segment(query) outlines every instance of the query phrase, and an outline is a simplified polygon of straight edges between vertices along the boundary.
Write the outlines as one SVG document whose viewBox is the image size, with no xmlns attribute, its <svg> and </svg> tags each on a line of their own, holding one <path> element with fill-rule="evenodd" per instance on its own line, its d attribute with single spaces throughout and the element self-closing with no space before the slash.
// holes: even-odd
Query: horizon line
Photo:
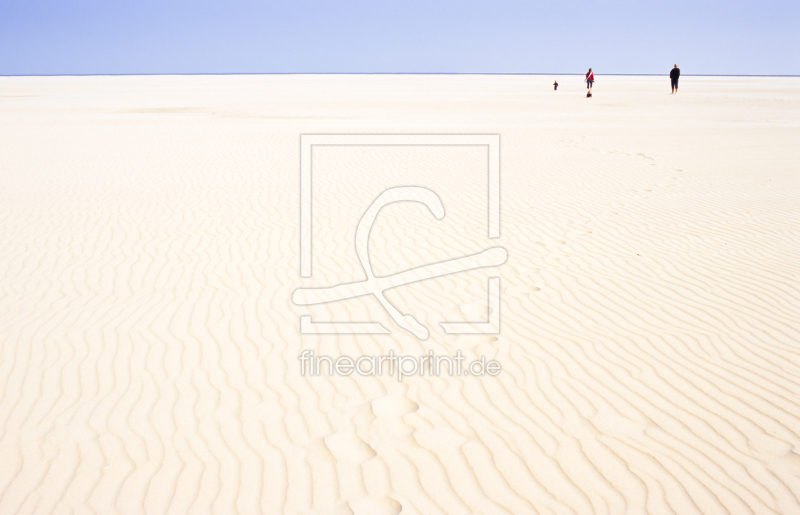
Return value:
<svg viewBox="0 0 800 515">
<path fill-rule="evenodd" d="M 164 72 L 162 73 L 117 73 L 33 74 L 0 74 L 0 77 L 104 77 L 127 76 L 217 76 L 240 75 L 470 75 L 509 76 L 566 75 L 583 76 L 585 73 L 561 72 L 431 72 L 215 72 L 208 73 L 200 72 Z M 682 76 L 707 77 L 771 77 L 798 78 L 800 75 L 784 74 L 696 74 L 682 73 Z M 601 73 L 602 76 L 667 76 L 669 73 Z"/>
</svg>

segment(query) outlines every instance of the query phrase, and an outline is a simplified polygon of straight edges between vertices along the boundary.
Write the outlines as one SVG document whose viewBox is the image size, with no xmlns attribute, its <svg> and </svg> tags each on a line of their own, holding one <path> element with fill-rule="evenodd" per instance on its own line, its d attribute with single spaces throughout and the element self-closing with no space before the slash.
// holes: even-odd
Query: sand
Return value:
<svg viewBox="0 0 800 515">
<path fill-rule="evenodd" d="M 669 78 L 598 76 L 589 100 L 581 76 L 188 76 L 0 78 L 0 513 L 437 514 L 795 514 L 800 508 L 800 79 L 682 77 L 678 96 L 669 96 Z M 386 298 L 431 330 L 424 341 L 398 327 L 373 296 L 305 307 L 291 302 L 294 290 L 365 280 L 355 249 L 355 227 L 369 204 L 387 187 L 422 185 L 439 195 L 447 215 L 438 221 L 420 203 L 389 204 L 377 216 L 370 240 L 370 263 L 379 277 L 500 246 L 509 254 L 504 264 L 387 289 Z M 487 235 L 489 147 L 478 145 L 328 145 L 313 149 L 313 274 L 300 277 L 300 159 L 303 134 L 499 134 L 501 185 L 500 238 Z M 495 360 L 503 367 L 498 376 L 303 376 L 298 357 L 305 349 L 331 356 L 437 353 Z M 440 322 L 489 321 L 487 279 L 500 277 L 500 334 L 446 335 Z M 392 334 L 300 334 L 300 319 L 307 316 L 315 323 L 377 321 Z"/>
</svg>

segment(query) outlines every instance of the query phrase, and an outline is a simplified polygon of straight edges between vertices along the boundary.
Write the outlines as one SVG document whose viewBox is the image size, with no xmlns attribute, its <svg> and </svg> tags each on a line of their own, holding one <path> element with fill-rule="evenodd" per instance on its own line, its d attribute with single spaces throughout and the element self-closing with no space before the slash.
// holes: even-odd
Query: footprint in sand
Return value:
<svg viewBox="0 0 800 515">
<path fill-rule="evenodd" d="M 374 496 L 368 496 L 349 502 L 353 515 L 397 515 L 402 511 L 402 507 L 398 501 L 388 497 L 383 498 Z"/>
<path fill-rule="evenodd" d="M 372 447 L 367 444 L 359 437 L 354 433 L 335 433 L 325 437 L 324 441 L 327 447 L 336 459 L 341 462 L 352 463 L 363 463 L 377 454 Z"/>
<path fill-rule="evenodd" d="M 403 395 L 391 394 L 376 399 L 372 401 L 372 407 L 374 414 L 378 417 L 401 417 L 407 414 L 415 412 L 419 409 L 419 405 Z"/>
</svg>

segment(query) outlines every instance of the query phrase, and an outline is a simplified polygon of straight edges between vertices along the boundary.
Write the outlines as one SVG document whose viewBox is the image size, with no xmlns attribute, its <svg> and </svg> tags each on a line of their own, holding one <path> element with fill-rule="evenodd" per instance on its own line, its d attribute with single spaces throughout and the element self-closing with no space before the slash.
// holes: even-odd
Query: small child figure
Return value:
<svg viewBox="0 0 800 515">
<path fill-rule="evenodd" d="M 554 91 L 557 91 L 558 85 L 558 84 L 557 80 L 556 80 L 553 85 L 554 85 Z"/>
<path fill-rule="evenodd" d="M 589 98 L 593 97 L 592 96 L 592 92 L 593 91 L 589 90 L 588 89 L 586 97 Z"/>
</svg>

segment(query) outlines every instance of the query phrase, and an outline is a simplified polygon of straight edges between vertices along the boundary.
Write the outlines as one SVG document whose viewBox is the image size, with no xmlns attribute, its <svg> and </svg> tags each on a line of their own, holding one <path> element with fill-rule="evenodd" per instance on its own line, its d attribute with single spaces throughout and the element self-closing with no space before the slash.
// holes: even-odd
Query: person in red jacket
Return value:
<svg viewBox="0 0 800 515">
<path fill-rule="evenodd" d="M 591 90 L 594 80 L 594 75 L 591 68 L 590 68 L 586 75 L 585 80 L 587 84 L 587 89 Z"/>
</svg>

